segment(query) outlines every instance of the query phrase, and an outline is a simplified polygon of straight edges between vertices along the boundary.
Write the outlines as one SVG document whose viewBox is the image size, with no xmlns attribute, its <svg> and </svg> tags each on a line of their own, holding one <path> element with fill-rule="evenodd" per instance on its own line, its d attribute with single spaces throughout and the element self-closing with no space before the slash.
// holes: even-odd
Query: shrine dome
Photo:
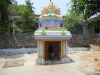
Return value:
<svg viewBox="0 0 100 75">
<path fill-rule="evenodd" d="M 61 13 L 60 8 L 52 2 L 50 1 L 46 6 L 42 8 L 41 13 L 44 14 L 55 13 L 53 14 L 60 15 Z"/>
</svg>

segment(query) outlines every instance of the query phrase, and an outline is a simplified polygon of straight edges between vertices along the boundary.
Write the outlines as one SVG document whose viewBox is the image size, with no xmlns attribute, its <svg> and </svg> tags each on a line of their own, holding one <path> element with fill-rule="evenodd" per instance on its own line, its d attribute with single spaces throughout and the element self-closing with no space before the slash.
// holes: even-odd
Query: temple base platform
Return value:
<svg viewBox="0 0 100 75">
<path fill-rule="evenodd" d="M 60 59 L 62 60 L 46 60 L 41 57 L 36 58 L 36 65 L 41 65 L 54 64 L 60 64 L 69 63 L 71 61 L 70 57 L 66 56 L 62 58 Z"/>
<path fill-rule="evenodd" d="M 39 57 L 37 58 L 36 56 L 36 65 L 40 64 L 38 65 L 44 65 L 45 63 L 45 59 L 41 58 L 43 57 Z"/>
</svg>

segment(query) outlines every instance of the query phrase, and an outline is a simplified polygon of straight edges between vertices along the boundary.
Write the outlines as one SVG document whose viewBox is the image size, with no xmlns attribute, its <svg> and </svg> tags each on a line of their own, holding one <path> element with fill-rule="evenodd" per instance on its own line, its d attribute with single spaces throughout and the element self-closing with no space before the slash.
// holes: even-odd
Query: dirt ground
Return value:
<svg viewBox="0 0 100 75">
<path fill-rule="evenodd" d="M 92 63 L 93 66 L 95 70 L 99 71 L 100 73 L 100 51 L 95 51 L 88 53 L 81 56 L 81 58 L 87 60 L 91 63 Z"/>
<path fill-rule="evenodd" d="M 67 55 L 71 58 L 71 62 L 70 63 L 60 64 L 44 65 L 36 65 L 35 63 L 36 53 L 33 53 L 29 54 L 31 53 L 27 54 L 29 53 L 21 54 L 0 54 L 0 75 L 100 75 L 100 51 L 75 51 L 77 52 L 72 52 Z M 16 61 L 18 60 L 24 60 L 24 65 L 14 66 L 16 67 L 12 66 L 14 67 L 3 67 L 7 61 Z"/>
</svg>

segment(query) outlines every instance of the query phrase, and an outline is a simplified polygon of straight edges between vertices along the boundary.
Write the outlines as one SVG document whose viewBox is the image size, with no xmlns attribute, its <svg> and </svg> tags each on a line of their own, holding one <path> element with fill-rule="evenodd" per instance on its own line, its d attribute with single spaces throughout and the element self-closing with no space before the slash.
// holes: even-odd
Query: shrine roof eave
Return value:
<svg viewBox="0 0 100 75">
<path fill-rule="evenodd" d="M 56 18 L 40 18 L 39 21 L 48 20 L 57 20 L 62 21 L 64 19 Z"/>
<path fill-rule="evenodd" d="M 48 39 L 46 38 L 51 39 L 56 39 L 54 38 L 59 39 L 69 39 L 73 36 L 71 35 L 34 35 L 35 39 L 36 38 L 46 39 L 44 38 Z"/>
<path fill-rule="evenodd" d="M 44 14 L 39 17 L 40 21 L 42 19 L 61 19 L 62 21 L 63 17 L 64 16 L 52 14 Z"/>
</svg>

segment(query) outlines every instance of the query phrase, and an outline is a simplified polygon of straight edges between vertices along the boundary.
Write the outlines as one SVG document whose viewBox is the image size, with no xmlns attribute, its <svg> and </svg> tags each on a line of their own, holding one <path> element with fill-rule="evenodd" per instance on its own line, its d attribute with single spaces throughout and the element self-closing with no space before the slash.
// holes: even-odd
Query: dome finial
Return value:
<svg viewBox="0 0 100 75">
<path fill-rule="evenodd" d="M 42 8 L 41 13 L 44 14 L 55 14 L 60 15 L 60 11 L 61 12 L 59 7 L 52 2 L 51 1 L 53 0 L 48 0 L 50 1 L 47 5 Z"/>
</svg>

